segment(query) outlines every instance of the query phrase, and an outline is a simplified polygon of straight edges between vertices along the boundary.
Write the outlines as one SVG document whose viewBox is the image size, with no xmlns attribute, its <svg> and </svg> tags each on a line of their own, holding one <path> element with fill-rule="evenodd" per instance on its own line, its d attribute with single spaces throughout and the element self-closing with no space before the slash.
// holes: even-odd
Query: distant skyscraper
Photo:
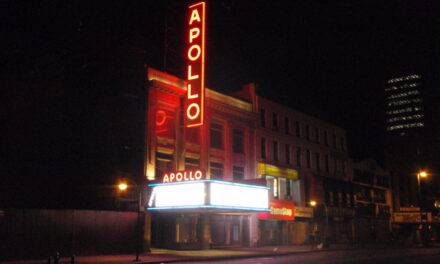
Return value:
<svg viewBox="0 0 440 264">
<path fill-rule="evenodd" d="M 440 144 L 438 115 L 439 111 L 438 102 L 439 94 L 432 76 L 428 73 L 423 74 L 415 73 L 410 74 L 405 74 L 387 79 L 385 86 L 385 116 L 387 136 L 386 143 L 386 158 L 387 166 L 394 180 L 394 194 L 397 195 L 401 206 L 415 206 L 421 204 L 417 189 L 417 173 L 423 170 L 430 171 L 431 177 L 422 183 L 422 200 L 426 200 L 428 196 L 432 196 L 436 193 L 435 188 L 436 177 L 432 176 L 438 174 L 440 156 L 438 153 L 438 148 Z"/>
<path fill-rule="evenodd" d="M 386 104 L 386 127 L 387 131 L 393 134 L 399 134 L 403 136 L 408 132 L 425 126 L 425 115 L 424 100 L 422 96 L 422 84 L 421 75 L 417 74 L 408 75 L 389 79 L 385 88 Z"/>
</svg>

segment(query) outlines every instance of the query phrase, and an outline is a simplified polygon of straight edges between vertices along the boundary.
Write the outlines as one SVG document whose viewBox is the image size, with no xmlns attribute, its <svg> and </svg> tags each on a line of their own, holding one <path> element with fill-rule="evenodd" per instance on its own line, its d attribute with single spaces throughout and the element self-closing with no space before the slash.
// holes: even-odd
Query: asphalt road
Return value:
<svg viewBox="0 0 440 264">
<path fill-rule="evenodd" d="M 297 264 L 347 264 L 351 263 L 360 264 L 389 264 L 393 263 L 404 264 L 440 264 L 440 248 L 425 248 L 421 249 L 390 249 L 386 250 L 382 249 L 355 250 L 333 251 L 306 253 L 300 253 L 289 255 L 268 257 L 235 259 L 204 262 L 195 262 L 198 263 L 233 263 L 248 264 L 255 263 L 280 264 L 284 263 L 288 264 L 292 263 Z"/>
</svg>

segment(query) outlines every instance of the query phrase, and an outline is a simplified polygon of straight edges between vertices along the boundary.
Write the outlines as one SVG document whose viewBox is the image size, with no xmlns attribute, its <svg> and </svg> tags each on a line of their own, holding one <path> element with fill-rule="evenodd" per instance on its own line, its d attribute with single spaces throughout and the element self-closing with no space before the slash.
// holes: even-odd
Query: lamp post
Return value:
<svg viewBox="0 0 440 264">
<path fill-rule="evenodd" d="M 141 227 L 140 220 L 140 216 L 142 204 L 142 190 L 141 186 L 137 185 L 133 185 L 134 189 L 135 187 L 137 191 L 137 214 L 136 233 L 136 256 L 135 261 L 139 261 L 140 249 L 140 231 Z M 125 191 L 128 189 L 129 185 L 125 182 L 120 182 L 118 185 L 118 189 L 121 191 Z"/>
<path fill-rule="evenodd" d="M 417 174 L 417 181 L 418 191 L 419 209 L 420 219 L 419 228 L 417 229 L 422 230 L 423 230 L 422 212 L 422 203 L 421 186 L 421 178 L 425 178 L 429 175 L 428 174 L 426 171 L 419 171 Z"/>
<path fill-rule="evenodd" d="M 327 231 L 329 222 L 328 213 L 327 207 L 325 203 L 322 203 L 323 208 L 324 206 L 325 220 L 325 226 L 323 234 L 322 242 L 321 243 L 323 247 L 326 247 L 327 245 Z M 310 204 L 312 207 L 316 207 L 318 205 L 316 201 L 312 200 L 310 203 Z"/>
</svg>

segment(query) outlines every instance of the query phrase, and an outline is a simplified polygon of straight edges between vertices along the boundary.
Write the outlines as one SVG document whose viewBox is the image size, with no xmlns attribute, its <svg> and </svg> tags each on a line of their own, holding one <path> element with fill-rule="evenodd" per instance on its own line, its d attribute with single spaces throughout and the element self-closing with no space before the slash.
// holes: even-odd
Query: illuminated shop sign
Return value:
<svg viewBox="0 0 440 264">
<path fill-rule="evenodd" d="M 186 123 L 187 127 L 193 127 L 202 125 L 204 118 L 204 90 L 205 74 L 204 70 L 205 58 L 205 2 L 202 2 L 189 6 L 188 25 L 187 38 L 188 36 L 188 47 L 186 53 L 188 63 L 187 68 L 187 95 L 185 108 L 186 118 Z"/>
<path fill-rule="evenodd" d="M 270 202 L 270 212 L 265 212 L 259 213 L 259 219 L 266 220 L 264 219 L 285 220 L 294 220 L 295 216 L 295 210 L 293 202 L 274 200 Z"/>
<path fill-rule="evenodd" d="M 167 210 L 190 209 L 212 209 L 233 210 L 256 211 L 265 212 L 269 211 L 269 205 L 268 194 L 269 188 L 265 186 L 253 185 L 214 180 L 202 180 L 198 181 L 194 181 L 167 183 L 149 184 L 152 189 L 148 205 L 148 210 Z"/>
<path fill-rule="evenodd" d="M 262 163 L 258 163 L 258 174 L 261 175 L 268 175 L 276 177 L 281 177 L 296 180 L 298 179 L 298 171 L 293 169 L 283 168 L 282 168 L 268 164 Z"/>
<path fill-rule="evenodd" d="M 165 183 L 179 182 L 188 181 L 195 181 L 205 179 L 205 175 L 202 170 L 196 170 L 192 171 L 182 171 L 165 173 L 163 176 L 162 182 Z"/>
</svg>

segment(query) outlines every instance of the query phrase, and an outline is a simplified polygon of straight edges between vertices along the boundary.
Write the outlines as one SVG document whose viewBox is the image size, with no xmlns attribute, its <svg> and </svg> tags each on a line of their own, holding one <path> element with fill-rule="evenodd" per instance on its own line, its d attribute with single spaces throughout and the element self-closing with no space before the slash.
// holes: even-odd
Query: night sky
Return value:
<svg viewBox="0 0 440 264">
<path fill-rule="evenodd" d="M 407 73 L 434 72 L 438 70 L 438 5 L 432 1 L 249 1 L 218 0 L 207 2 L 207 87 L 223 92 L 231 92 L 250 82 L 256 82 L 259 94 L 345 128 L 349 136 L 348 141 L 351 156 L 355 158 L 382 157 L 384 107 L 383 90 L 386 78 Z M 73 49 L 81 49 L 90 54 L 100 49 L 102 44 L 125 43 L 139 54 L 149 66 L 183 77 L 184 61 L 184 18 L 188 1 L 37 1 L 26 3 L 15 1 L 2 2 L 3 31 L 1 56 L 2 76 L 13 76 L 34 69 L 40 55 L 52 52 L 67 54 Z"/>
</svg>

